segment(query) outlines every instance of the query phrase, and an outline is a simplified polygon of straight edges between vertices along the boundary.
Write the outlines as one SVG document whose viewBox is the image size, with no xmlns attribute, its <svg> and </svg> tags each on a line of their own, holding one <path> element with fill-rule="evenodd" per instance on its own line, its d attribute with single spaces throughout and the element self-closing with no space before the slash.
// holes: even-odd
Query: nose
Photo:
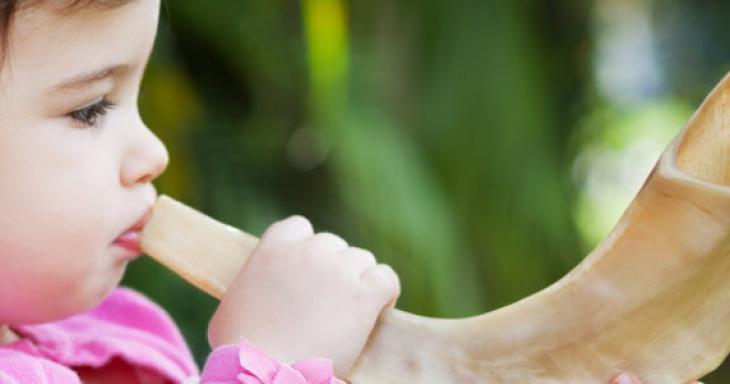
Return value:
<svg viewBox="0 0 730 384">
<path fill-rule="evenodd" d="M 139 184 L 149 183 L 160 175 L 167 167 L 169 160 L 169 155 L 164 145 L 158 137 L 152 133 L 138 115 L 135 122 L 129 129 L 130 134 L 128 144 L 122 159 L 120 177 L 122 186 L 129 187 Z"/>
</svg>

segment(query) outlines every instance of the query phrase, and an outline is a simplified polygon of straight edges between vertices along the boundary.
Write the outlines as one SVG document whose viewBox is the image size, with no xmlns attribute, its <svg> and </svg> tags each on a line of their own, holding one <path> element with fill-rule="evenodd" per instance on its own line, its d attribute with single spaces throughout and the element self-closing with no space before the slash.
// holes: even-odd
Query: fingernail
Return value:
<svg viewBox="0 0 730 384">
<path fill-rule="evenodd" d="M 615 376 L 611 382 L 611 384 L 635 384 L 638 382 L 629 375 L 624 373 L 622 373 L 616 376 Z"/>
</svg>

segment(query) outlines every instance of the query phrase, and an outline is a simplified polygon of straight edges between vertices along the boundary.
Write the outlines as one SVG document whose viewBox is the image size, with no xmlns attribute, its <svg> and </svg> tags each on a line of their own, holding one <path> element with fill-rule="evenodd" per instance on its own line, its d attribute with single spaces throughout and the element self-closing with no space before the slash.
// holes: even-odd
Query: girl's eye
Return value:
<svg viewBox="0 0 730 384">
<path fill-rule="evenodd" d="M 101 99 L 91 104 L 68 113 L 67 116 L 71 118 L 76 122 L 80 124 L 84 127 L 91 127 L 97 125 L 99 118 L 106 114 L 108 110 L 113 108 L 115 105 L 105 98 L 101 98 Z"/>
</svg>

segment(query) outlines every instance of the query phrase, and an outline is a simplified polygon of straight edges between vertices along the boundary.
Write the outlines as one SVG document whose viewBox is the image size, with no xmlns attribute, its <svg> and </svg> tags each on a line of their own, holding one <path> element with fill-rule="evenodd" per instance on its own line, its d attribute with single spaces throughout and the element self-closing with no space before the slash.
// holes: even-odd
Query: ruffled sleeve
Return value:
<svg viewBox="0 0 730 384">
<path fill-rule="evenodd" d="M 208 358 L 200 380 L 200 384 L 347 384 L 334 376 L 331 359 L 318 358 L 301 361 L 290 365 L 284 364 L 269 356 L 245 340 L 238 345 L 221 346 L 214 350 Z"/>
</svg>

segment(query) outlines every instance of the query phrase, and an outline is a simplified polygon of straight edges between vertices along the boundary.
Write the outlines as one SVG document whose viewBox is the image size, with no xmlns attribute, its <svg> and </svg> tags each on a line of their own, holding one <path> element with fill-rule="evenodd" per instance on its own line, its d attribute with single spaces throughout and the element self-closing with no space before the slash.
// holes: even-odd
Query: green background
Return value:
<svg viewBox="0 0 730 384">
<path fill-rule="evenodd" d="M 259 235 L 273 221 L 298 213 L 310 218 L 318 230 L 337 232 L 352 244 L 369 249 L 400 273 L 403 289 L 398 308 L 425 315 L 459 317 L 486 312 L 531 294 L 561 277 L 582 259 L 609 230 L 638 189 L 662 149 L 679 130 L 702 99 L 730 67 L 730 30 L 726 29 L 730 6 L 727 2 L 610 0 L 604 1 L 377 0 L 354 2 L 335 0 L 179 0 L 164 2 L 156 47 L 143 84 L 140 107 L 147 124 L 166 142 L 172 162 L 157 184 L 158 189 L 222 221 Z M 124 283 L 141 290 L 165 307 L 179 324 L 200 363 L 207 356 L 206 327 L 216 303 L 145 257 L 131 265 Z M 722 369 L 704 380 L 710 383 L 728 382 L 730 371 Z"/>
</svg>

